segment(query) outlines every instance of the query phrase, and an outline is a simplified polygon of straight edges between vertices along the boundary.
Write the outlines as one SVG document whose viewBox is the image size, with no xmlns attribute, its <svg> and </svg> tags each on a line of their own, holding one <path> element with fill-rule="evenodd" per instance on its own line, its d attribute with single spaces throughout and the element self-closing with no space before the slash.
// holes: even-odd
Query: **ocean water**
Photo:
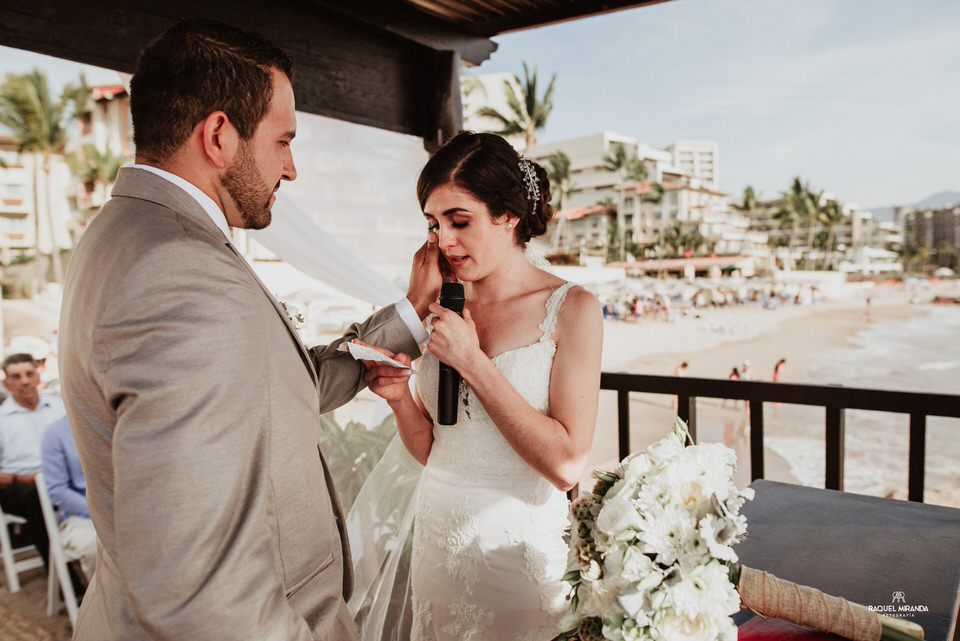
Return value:
<svg viewBox="0 0 960 641">
<path fill-rule="evenodd" d="M 860 331 L 854 338 L 852 347 L 825 351 L 814 355 L 815 365 L 811 370 L 811 383 L 903 391 L 933 392 L 960 395 L 960 307 L 933 308 L 929 315 L 904 321 L 877 324 Z M 900 414 L 847 410 L 846 418 L 845 490 L 872 495 L 905 497 L 907 485 L 908 437 L 908 416 Z M 792 475 L 805 485 L 824 487 L 824 411 L 821 407 L 775 406 L 765 409 L 765 420 L 769 435 L 764 442 L 788 462 Z M 960 419 L 928 417 L 925 488 L 928 502 L 960 502 Z"/>
</svg>

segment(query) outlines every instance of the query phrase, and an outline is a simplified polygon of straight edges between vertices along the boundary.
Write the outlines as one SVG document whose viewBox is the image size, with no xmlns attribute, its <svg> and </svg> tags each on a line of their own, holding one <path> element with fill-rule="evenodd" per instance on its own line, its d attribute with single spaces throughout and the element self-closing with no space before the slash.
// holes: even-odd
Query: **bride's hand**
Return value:
<svg viewBox="0 0 960 641">
<path fill-rule="evenodd" d="M 370 390 L 374 393 L 390 403 L 401 401 L 406 396 L 410 394 L 409 385 L 410 369 L 401 369 L 373 361 L 360 360 L 366 369 L 364 378 Z M 382 348 L 370 345 L 354 340 L 353 342 L 373 349 L 388 357 L 393 359 L 408 367 L 411 363 L 411 358 L 406 354 L 401 353 L 395 354 Z"/>
<path fill-rule="evenodd" d="M 468 369 L 483 353 L 479 345 L 479 340 L 476 329 L 469 310 L 464 309 L 462 318 L 454 312 L 443 307 L 438 304 L 431 304 L 428 310 L 437 316 L 433 321 L 429 344 L 430 351 L 436 356 L 438 360 L 452 367 L 462 373 Z"/>
</svg>

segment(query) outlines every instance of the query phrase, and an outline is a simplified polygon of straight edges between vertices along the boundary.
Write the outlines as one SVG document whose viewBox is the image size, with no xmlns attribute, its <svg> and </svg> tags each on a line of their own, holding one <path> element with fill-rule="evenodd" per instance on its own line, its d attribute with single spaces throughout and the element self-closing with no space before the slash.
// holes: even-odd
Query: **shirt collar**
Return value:
<svg viewBox="0 0 960 641">
<path fill-rule="evenodd" d="M 12 395 L 9 395 L 0 406 L 0 416 L 8 416 L 19 413 L 27 413 L 32 411 L 18 404 Z M 35 410 L 31 410 L 34 412 L 50 406 L 50 399 L 41 394 L 40 397 L 39 402 Z"/>
<path fill-rule="evenodd" d="M 195 185 L 175 174 L 149 165 L 136 163 L 130 167 L 147 171 L 163 178 L 179 187 L 195 200 L 223 233 L 229 242 L 231 239 L 225 215 L 212 199 Z"/>
</svg>

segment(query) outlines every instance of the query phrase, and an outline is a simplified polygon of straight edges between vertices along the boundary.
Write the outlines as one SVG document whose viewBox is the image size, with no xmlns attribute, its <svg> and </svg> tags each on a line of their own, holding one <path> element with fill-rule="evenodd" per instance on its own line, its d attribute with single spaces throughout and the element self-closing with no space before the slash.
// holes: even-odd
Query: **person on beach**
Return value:
<svg viewBox="0 0 960 641">
<path fill-rule="evenodd" d="M 773 382 L 778 382 L 782 374 L 783 367 L 786 362 L 786 358 L 782 358 L 777 361 L 774 367 L 772 379 Z"/>
<path fill-rule="evenodd" d="M 673 375 L 679 377 L 685 377 L 688 369 L 688 361 L 684 361 L 678 365 L 674 370 Z"/>
<path fill-rule="evenodd" d="M 733 367 L 729 375 L 728 376 L 728 380 L 736 381 L 740 380 L 740 372 L 737 367 Z M 726 407 L 729 399 L 723 399 L 720 407 Z M 734 408 L 736 408 L 736 400 L 734 400 Z"/>
</svg>

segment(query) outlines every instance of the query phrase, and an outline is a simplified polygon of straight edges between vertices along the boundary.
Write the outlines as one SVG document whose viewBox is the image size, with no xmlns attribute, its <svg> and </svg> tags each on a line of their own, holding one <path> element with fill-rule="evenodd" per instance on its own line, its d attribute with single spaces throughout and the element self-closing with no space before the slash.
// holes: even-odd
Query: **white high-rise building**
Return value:
<svg viewBox="0 0 960 641">
<path fill-rule="evenodd" d="M 667 151 L 671 152 L 674 164 L 683 169 L 692 177 L 699 179 L 712 188 L 719 188 L 720 184 L 719 151 L 719 144 L 714 141 L 678 141 L 667 147 Z"/>
<path fill-rule="evenodd" d="M 15 140 L 0 135 L 0 263 L 7 265 L 15 255 L 32 249 L 34 244 L 35 230 L 33 220 L 33 182 L 32 159 L 22 156 L 18 151 L 18 146 Z"/>
</svg>

